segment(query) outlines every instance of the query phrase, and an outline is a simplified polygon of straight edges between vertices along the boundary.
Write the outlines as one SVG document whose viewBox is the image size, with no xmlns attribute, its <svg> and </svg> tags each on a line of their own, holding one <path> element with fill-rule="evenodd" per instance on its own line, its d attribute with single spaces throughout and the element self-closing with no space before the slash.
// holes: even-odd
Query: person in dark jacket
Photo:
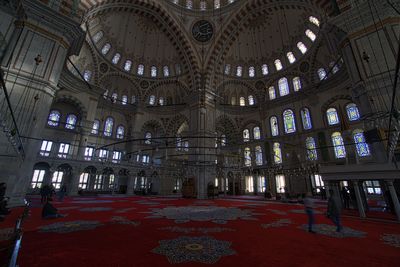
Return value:
<svg viewBox="0 0 400 267">
<path fill-rule="evenodd" d="M 55 218 L 64 217 L 63 215 L 59 214 L 56 208 L 51 204 L 49 198 L 44 205 L 42 211 L 42 218 L 46 219 L 50 219 Z"/>
<path fill-rule="evenodd" d="M 332 221 L 336 226 L 336 231 L 339 232 L 342 230 L 342 227 L 340 218 L 342 210 L 342 208 L 341 199 L 337 196 L 336 195 L 332 189 L 329 190 L 330 196 L 328 200 L 327 215 Z"/>
</svg>

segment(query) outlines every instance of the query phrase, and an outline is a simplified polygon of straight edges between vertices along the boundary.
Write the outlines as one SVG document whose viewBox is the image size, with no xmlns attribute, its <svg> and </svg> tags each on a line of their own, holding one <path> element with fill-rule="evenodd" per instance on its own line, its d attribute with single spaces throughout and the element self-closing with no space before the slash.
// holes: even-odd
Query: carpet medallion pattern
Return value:
<svg viewBox="0 0 400 267">
<path fill-rule="evenodd" d="M 167 227 L 159 228 L 159 230 L 163 230 L 172 232 L 189 234 L 192 233 L 200 233 L 205 234 L 212 233 L 231 232 L 237 231 L 235 229 L 220 227 L 209 227 L 211 228 L 203 227 L 187 227 L 169 226 L 171 227 Z"/>
<path fill-rule="evenodd" d="M 192 237 L 186 236 L 182 236 L 175 239 L 169 240 L 163 240 L 159 241 L 159 247 L 152 250 L 153 253 L 165 255 L 170 263 L 175 264 L 189 262 L 198 262 L 208 264 L 213 264 L 219 261 L 221 257 L 237 254 L 236 252 L 230 248 L 231 244 L 230 242 L 218 240 L 208 236 Z"/>
<path fill-rule="evenodd" d="M 261 227 L 266 228 L 264 229 L 273 228 L 284 227 L 288 226 L 293 223 L 292 222 L 290 219 L 281 219 L 274 222 L 266 224 L 261 224 Z"/>
<path fill-rule="evenodd" d="M 79 220 L 75 221 L 59 222 L 39 227 L 39 232 L 48 233 L 67 233 L 79 231 L 88 230 L 94 229 L 102 225 L 101 223 L 97 221 L 92 221 Z"/>
<path fill-rule="evenodd" d="M 395 247 L 400 248 L 400 235 L 392 234 L 384 234 L 381 236 L 381 240 L 386 244 Z"/>
<path fill-rule="evenodd" d="M 360 238 L 364 238 L 366 237 L 366 233 L 361 231 L 355 230 L 351 228 L 347 227 L 343 227 L 343 229 L 339 232 L 336 231 L 336 226 L 332 225 L 322 224 L 314 224 L 313 229 L 317 234 L 321 234 L 332 237 L 339 238 L 346 238 L 351 237 Z M 303 230 L 308 231 L 308 226 L 309 225 L 305 224 L 298 227 L 299 228 Z"/>
</svg>

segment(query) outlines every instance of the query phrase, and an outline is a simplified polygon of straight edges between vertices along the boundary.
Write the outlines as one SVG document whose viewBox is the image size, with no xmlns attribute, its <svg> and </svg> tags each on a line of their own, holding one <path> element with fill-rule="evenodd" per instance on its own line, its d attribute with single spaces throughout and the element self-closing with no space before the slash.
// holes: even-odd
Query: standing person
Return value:
<svg viewBox="0 0 400 267">
<path fill-rule="evenodd" d="M 308 217 L 308 231 L 311 233 L 315 233 L 317 232 L 313 231 L 313 226 L 315 221 L 314 210 L 314 200 L 312 197 L 311 193 L 307 193 L 306 197 L 303 199 L 305 211 Z"/>
<path fill-rule="evenodd" d="M 42 203 L 46 203 L 47 201 L 48 196 L 49 192 L 49 186 L 46 184 L 44 185 L 40 188 L 41 202 Z"/>
<path fill-rule="evenodd" d="M 63 184 L 60 189 L 58 193 L 59 201 L 62 202 L 63 202 L 63 200 L 67 191 L 66 186 L 67 185 Z"/>
<path fill-rule="evenodd" d="M 342 230 L 341 222 L 340 221 L 340 217 L 342 209 L 342 206 L 341 201 L 339 197 L 335 195 L 334 191 L 331 189 L 329 189 L 329 192 L 330 196 L 328 200 L 327 215 L 337 227 L 336 231 L 339 232 Z"/>
<path fill-rule="evenodd" d="M 343 200 L 344 208 L 347 209 L 350 207 L 350 198 L 349 193 L 347 187 L 343 187 L 342 190 L 342 196 Z"/>
</svg>

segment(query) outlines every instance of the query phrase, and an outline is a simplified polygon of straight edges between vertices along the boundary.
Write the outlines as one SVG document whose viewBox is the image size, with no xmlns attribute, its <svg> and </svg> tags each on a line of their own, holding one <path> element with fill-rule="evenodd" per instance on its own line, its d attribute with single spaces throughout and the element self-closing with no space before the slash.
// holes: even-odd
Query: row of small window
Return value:
<svg viewBox="0 0 400 267">
<path fill-rule="evenodd" d="M 296 63 L 296 58 L 294 53 L 290 51 L 285 54 L 290 64 Z M 302 54 L 306 53 L 309 48 L 301 41 L 297 43 L 297 47 Z M 305 32 L 306 36 L 313 42 L 316 40 L 316 34 L 312 30 L 308 29 Z M 274 65 L 277 72 L 283 69 L 283 62 L 279 59 L 274 60 Z M 256 77 L 256 69 L 253 65 L 248 68 L 248 77 L 252 78 Z M 269 74 L 269 68 L 267 64 L 263 64 L 261 67 L 261 73 L 265 76 Z M 238 78 L 243 76 L 243 66 L 238 65 L 235 74 Z M 226 64 L 225 66 L 224 73 L 230 76 L 232 67 L 230 64 Z M 310 16 L 309 19 L 314 25 L 318 26 L 320 25 L 319 20 L 312 16 Z"/>
<path fill-rule="evenodd" d="M 202 11 L 203 11 L 207 10 L 208 6 L 208 3 L 206 2 L 211 2 L 213 3 L 209 3 L 213 6 L 214 9 L 218 9 L 221 8 L 221 2 L 226 2 L 226 4 L 230 4 L 236 1 L 234 0 L 213 0 L 205 1 L 207 0 L 202 0 L 199 2 L 199 6 L 194 6 L 194 1 L 192 0 L 173 0 L 171 1 L 175 4 L 179 4 L 183 5 L 188 9 L 199 9 Z"/>
</svg>

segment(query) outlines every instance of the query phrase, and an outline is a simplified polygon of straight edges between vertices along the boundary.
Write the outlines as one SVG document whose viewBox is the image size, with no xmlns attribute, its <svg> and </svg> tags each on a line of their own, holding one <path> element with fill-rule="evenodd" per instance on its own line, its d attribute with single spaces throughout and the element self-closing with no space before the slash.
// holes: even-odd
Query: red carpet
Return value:
<svg viewBox="0 0 400 267">
<path fill-rule="evenodd" d="M 247 200 L 196 200 L 138 197 L 124 198 L 120 197 L 67 198 L 63 203 L 53 202 L 60 212 L 69 215 L 64 218 L 48 220 L 41 219 L 41 209 L 37 199 L 33 201 L 31 215 L 25 223 L 22 247 L 18 263 L 22 267 L 110 266 L 114 267 L 137 266 L 169 266 L 179 262 L 183 266 L 203 266 L 207 263 L 214 263 L 219 266 L 390 266 L 398 266 L 400 258 L 400 236 L 400 224 L 364 221 L 351 218 L 343 218 L 344 234 L 339 236 L 326 227 L 333 224 L 323 215 L 325 209 L 319 208 L 322 214 L 316 215 L 318 234 L 311 234 L 300 228 L 306 221 L 302 206 Z M 1 229 L 12 226 L 21 209 L 16 209 L 9 217 L 7 221 L 0 224 Z M 53 225 L 44 232 L 40 227 Z M 178 207 L 193 206 L 189 210 L 184 208 L 173 208 Z M 164 242 L 160 249 L 160 240 L 169 240 Z M 148 213 L 156 208 L 155 213 Z M 385 236 L 387 241 L 382 240 Z"/>
</svg>

